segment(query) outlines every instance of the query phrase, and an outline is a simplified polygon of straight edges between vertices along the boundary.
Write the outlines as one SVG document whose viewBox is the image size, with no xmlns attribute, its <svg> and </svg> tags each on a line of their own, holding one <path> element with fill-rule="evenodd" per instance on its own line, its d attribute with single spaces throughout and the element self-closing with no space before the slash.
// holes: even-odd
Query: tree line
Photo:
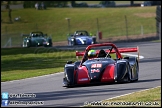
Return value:
<svg viewBox="0 0 162 108">
<path fill-rule="evenodd" d="M 39 3 L 43 2 L 46 6 L 47 7 L 67 7 L 68 6 L 68 2 L 72 2 L 70 1 L 1 1 L 1 4 L 6 4 L 7 5 L 14 4 L 18 4 L 23 3 L 25 9 L 26 8 L 34 8 L 35 4 L 38 2 Z"/>
</svg>

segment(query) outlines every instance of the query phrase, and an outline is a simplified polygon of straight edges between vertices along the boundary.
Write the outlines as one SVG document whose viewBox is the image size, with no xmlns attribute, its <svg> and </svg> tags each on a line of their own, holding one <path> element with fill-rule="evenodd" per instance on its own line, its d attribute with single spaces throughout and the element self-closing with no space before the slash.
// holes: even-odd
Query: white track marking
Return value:
<svg viewBox="0 0 162 108">
<path fill-rule="evenodd" d="M 122 55 L 131 56 L 138 57 L 138 55 L 125 53 L 121 53 Z M 143 59 L 145 57 L 143 56 L 139 56 L 139 59 Z"/>
</svg>

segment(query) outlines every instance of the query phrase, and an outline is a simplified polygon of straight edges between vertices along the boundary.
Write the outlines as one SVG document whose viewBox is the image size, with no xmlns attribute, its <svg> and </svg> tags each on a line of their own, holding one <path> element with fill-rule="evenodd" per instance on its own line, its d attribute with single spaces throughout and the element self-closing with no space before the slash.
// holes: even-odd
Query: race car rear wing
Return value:
<svg viewBox="0 0 162 108">
<path fill-rule="evenodd" d="M 139 59 L 139 47 L 137 46 L 138 47 L 125 48 L 118 48 L 118 50 L 120 53 L 133 52 L 137 52 L 138 54 L 138 61 Z M 79 51 L 81 52 L 77 51 L 76 52 L 76 56 L 78 59 L 78 56 L 84 56 L 85 52 L 86 51 Z M 111 53 L 115 53 L 117 51 L 113 50 L 112 49 Z M 100 50 L 96 50 L 97 55 L 98 54 Z M 104 50 L 108 53 L 110 50 Z"/>
</svg>

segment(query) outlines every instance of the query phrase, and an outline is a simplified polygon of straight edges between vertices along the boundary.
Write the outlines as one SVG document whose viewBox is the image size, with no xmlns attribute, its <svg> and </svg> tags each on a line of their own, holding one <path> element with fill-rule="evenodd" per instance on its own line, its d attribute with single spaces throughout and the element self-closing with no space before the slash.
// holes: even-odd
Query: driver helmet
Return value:
<svg viewBox="0 0 162 108">
<path fill-rule="evenodd" d="M 80 35 L 78 34 L 80 33 L 76 33 L 76 36 Z"/>
<path fill-rule="evenodd" d="M 97 56 L 96 50 L 89 50 L 88 54 L 88 58 L 93 58 Z"/>
</svg>

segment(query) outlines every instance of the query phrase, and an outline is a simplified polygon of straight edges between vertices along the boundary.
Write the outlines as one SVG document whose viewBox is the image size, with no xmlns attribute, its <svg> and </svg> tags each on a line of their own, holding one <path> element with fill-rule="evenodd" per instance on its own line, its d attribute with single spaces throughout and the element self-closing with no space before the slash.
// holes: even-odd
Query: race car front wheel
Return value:
<svg viewBox="0 0 162 108">
<path fill-rule="evenodd" d="M 96 37 L 94 37 L 92 38 L 93 44 L 94 44 L 98 43 L 96 41 Z"/>
<path fill-rule="evenodd" d="M 75 41 L 68 41 L 68 45 L 70 46 L 74 46 L 75 45 Z"/>
<path fill-rule="evenodd" d="M 27 41 L 26 44 L 23 44 L 27 47 L 30 47 L 31 45 L 30 39 L 28 43 Z"/>
<path fill-rule="evenodd" d="M 68 41 L 68 46 L 71 46 L 71 41 Z"/>
<path fill-rule="evenodd" d="M 75 42 L 73 41 L 71 41 L 71 46 L 74 46 L 75 44 Z"/>
</svg>

